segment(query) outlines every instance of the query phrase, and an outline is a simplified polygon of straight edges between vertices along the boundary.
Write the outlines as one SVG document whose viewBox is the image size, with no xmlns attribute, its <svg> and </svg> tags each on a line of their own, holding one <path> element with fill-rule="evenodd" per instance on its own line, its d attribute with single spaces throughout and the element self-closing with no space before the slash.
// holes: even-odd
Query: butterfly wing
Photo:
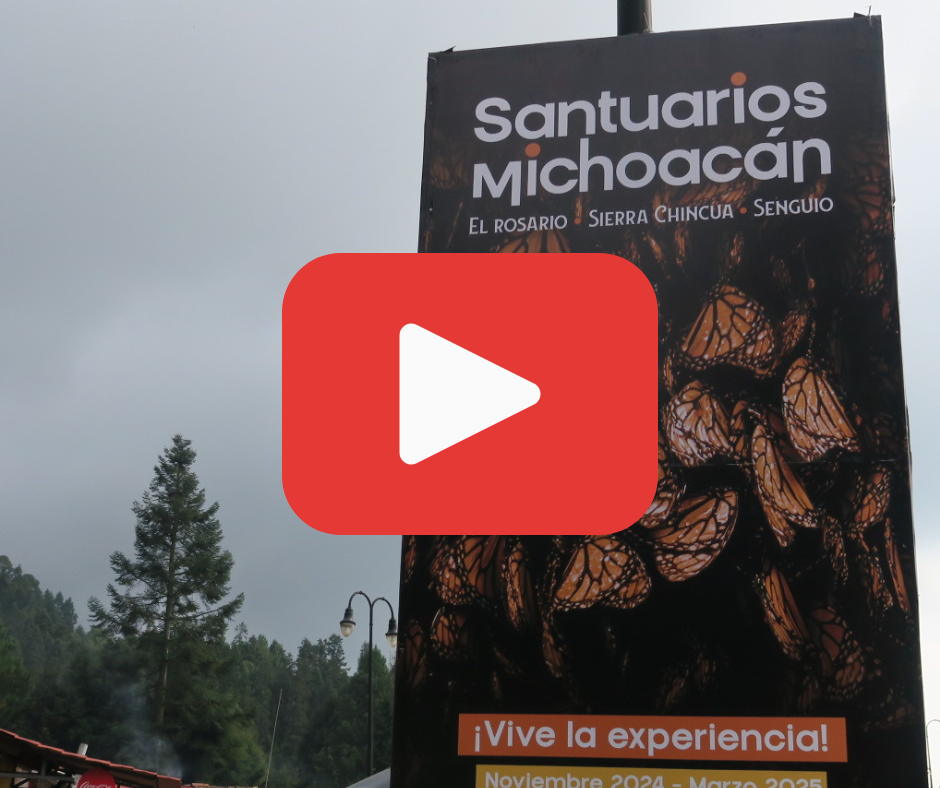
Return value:
<svg viewBox="0 0 940 788">
<path fill-rule="evenodd" d="M 834 572 L 838 584 L 844 586 L 848 580 L 848 566 L 845 541 L 841 523 L 835 517 L 825 516 L 822 521 L 823 543 L 824 549 Z"/>
<path fill-rule="evenodd" d="M 417 541 L 417 537 L 413 535 L 409 535 L 404 537 L 402 564 L 402 583 L 405 584 L 411 580 L 417 565 L 418 548 Z"/>
<path fill-rule="evenodd" d="M 468 660 L 473 656 L 471 650 L 471 631 L 469 615 L 465 610 L 448 606 L 444 606 L 438 610 L 432 621 L 430 639 L 431 649 L 439 656 L 450 661 L 461 661 Z"/>
<path fill-rule="evenodd" d="M 892 476 L 887 466 L 879 465 L 866 471 L 857 471 L 853 473 L 844 504 L 844 508 L 852 535 L 862 537 L 867 529 L 885 518 L 890 504 Z"/>
<path fill-rule="evenodd" d="M 494 250 L 499 253 L 567 253 L 571 251 L 569 242 L 559 230 L 536 230 L 527 234 L 513 238 Z"/>
<path fill-rule="evenodd" d="M 746 368 L 758 376 L 767 376 L 776 366 L 776 341 L 773 329 L 762 307 L 738 289 L 729 285 L 721 285 L 707 300 L 680 348 L 684 361 L 693 369 L 704 370 L 720 363 Z"/>
<path fill-rule="evenodd" d="M 692 498 L 680 504 L 675 517 L 669 522 L 651 529 L 649 533 L 654 541 L 656 566 L 661 575 L 667 580 L 674 582 L 685 581 L 699 574 L 718 557 L 731 537 L 738 514 L 738 494 L 729 488 L 722 488 L 707 495 Z"/>
<path fill-rule="evenodd" d="M 766 423 L 759 421 L 753 430 L 750 449 L 751 458 L 757 492 L 769 524 L 782 547 L 788 547 L 793 538 L 791 523 L 807 527 L 815 527 L 817 523 L 817 513 L 802 483 L 791 468 L 777 445 L 775 437 Z"/>
<path fill-rule="evenodd" d="M 786 314 L 778 329 L 781 356 L 785 356 L 799 344 L 806 334 L 811 321 L 807 304 L 802 304 Z"/>
<path fill-rule="evenodd" d="M 641 559 L 631 547 L 612 536 L 588 536 L 575 547 L 554 594 L 554 605 L 559 610 L 585 609 L 597 604 L 626 609 L 633 608 L 646 599 L 650 591 L 650 577 Z"/>
<path fill-rule="evenodd" d="M 544 662 L 552 676 L 558 679 L 565 677 L 567 669 L 567 650 L 564 642 L 548 616 L 543 620 L 542 641 L 542 653 Z"/>
<path fill-rule="evenodd" d="M 802 357 L 795 360 L 788 370 L 783 383 L 783 410 L 789 435 L 794 447 L 803 459 L 810 463 L 819 459 L 832 450 L 838 448 L 853 452 L 859 449 L 856 432 L 836 394 L 823 371 L 807 358 Z"/>
<path fill-rule="evenodd" d="M 527 552 L 523 541 L 519 540 L 508 550 L 503 570 L 503 582 L 505 590 L 505 607 L 508 620 L 518 630 L 528 629 L 537 618 L 536 595 L 529 565 Z"/>
<path fill-rule="evenodd" d="M 888 568 L 898 605 L 907 616 L 913 615 L 911 600 L 906 588 L 901 560 L 891 520 L 887 519 L 885 523 L 885 552 Z"/>
<path fill-rule="evenodd" d="M 864 655 L 861 646 L 851 632 L 845 619 L 829 606 L 820 606 L 811 611 L 807 620 L 819 653 L 823 675 L 829 678 L 828 694 L 836 700 L 842 701 L 852 699 L 860 693 L 865 675 Z"/>
<path fill-rule="evenodd" d="M 658 479 L 656 493 L 648 509 L 638 522 L 645 527 L 651 527 L 659 524 L 668 519 L 684 489 L 684 485 L 669 463 L 666 441 L 661 431 L 658 435 Z"/>
<path fill-rule="evenodd" d="M 860 575 L 871 613 L 876 616 L 881 616 L 896 603 L 887 585 L 881 560 L 877 552 L 869 546 L 863 534 L 856 531 L 849 531 L 851 554 L 854 560 L 854 567 Z"/>
<path fill-rule="evenodd" d="M 664 427 L 671 448 L 678 459 L 686 466 L 694 466 L 709 462 L 718 456 L 727 456 L 731 454 L 732 448 L 729 435 L 730 427 L 727 410 L 713 391 L 699 381 L 693 381 L 685 386 L 664 408 Z"/>
<path fill-rule="evenodd" d="M 431 566 L 432 586 L 435 592 L 442 602 L 449 605 L 457 605 L 468 604 L 474 601 L 474 593 L 468 586 L 464 577 L 459 568 L 455 545 L 446 537 L 438 536 L 432 548 L 431 555 Z"/>
<path fill-rule="evenodd" d="M 764 566 L 755 579 L 755 586 L 762 605 L 765 621 L 786 656 L 799 660 L 805 658 L 809 650 L 810 636 L 802 615 L 797 606 L 788 582 L 778 568 L 766 562 Z"/>
<path fill-rule="evenodd" d="M 456 552 L 458 569 L 466 583 L 466 587 L 474 592 L 486 603 L 494 603 L 499 599 L 501 592 L 500 575 L 506 548 L 506 538 L 502 536 L 462 536 L 457 545 Z"/>
</svg>

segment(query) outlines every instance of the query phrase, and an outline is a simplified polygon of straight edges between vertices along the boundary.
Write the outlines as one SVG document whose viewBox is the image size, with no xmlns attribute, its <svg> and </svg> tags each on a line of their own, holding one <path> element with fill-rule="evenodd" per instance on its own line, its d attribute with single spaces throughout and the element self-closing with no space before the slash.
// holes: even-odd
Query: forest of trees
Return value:
<svg viewBox="0 0 940 788">
<path fill-rule="evenodd" d="M 109 606 L 94 598 L 89 603 L 93 627 L 81 628 L 73 601 L 47 589 L 6 556 L 0 556 L 0 727 L 70 751 L 87 741 L 91 756 L 177 776 L 188 782 L 249 786 L 264 784 L 277 719 L 269 779 L 270 788 L 342 788 L 366 776 L 366 742 L 368 649 L 364 646 L 354 671 L 347 667 L 339 634 L 314 642 L 304 639 L 293 654 L 279 643 L 248 632 L 244 625 L 230 626 L 241 604 L 241 596 L 231 597 L 228 585 L 233 556 L 221 549 L 222 532 L 216 516 L 217 504 L 208 505 L 191 466 L 196 456 L 186 439 L 176 435 L 156 465 L 153 483 L 133 509 L 137 522 L 134 558 L 112 553 L 115 584 L 108 587 Z M 372 651 L 375 713 L 375 769 L 388 767 L 391 741 L 392 670 L 377 648 Z"/>
</svg>

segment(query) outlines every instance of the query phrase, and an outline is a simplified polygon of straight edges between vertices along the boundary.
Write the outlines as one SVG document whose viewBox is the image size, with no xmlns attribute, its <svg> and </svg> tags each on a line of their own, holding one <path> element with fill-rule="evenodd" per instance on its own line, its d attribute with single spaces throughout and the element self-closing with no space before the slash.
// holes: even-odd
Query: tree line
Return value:
<svg viewBox="0 0 940 788">
<path fill-rule="evenodd" d="M 192 466 L 196 457 L 189 441 L 177 435 L 158 460 L 150 487 L 132 508 L 136 519 L 134 556 L 114 552 L 110 560 L 115 579 L 107 589 L 108 600 L 89 599 L 92 628 L 81 628 L 72 601 L 41 587 L 39 580 L 0 555 L 0 727 L 70 751 L 87 741 L 91 756 L 214 785 L 269 785 L 273 788 L 341 788 L 366 776 L 366 742 L 368 647 L 363 648 L 354 672 L 348 669 L 339 635 L 312 642 L 305 637 L 294 654 L 262 635 L 251 635 L 243 624 L 230 630 L 244 599 L 229 592 L 232 555 L 223 549 L 217 504 L 208 505 Z M 375 713 L 375 769 L 388 767 L 391 741 L 392 671 L 377 647 L 372 651 Z"/>
</svg>

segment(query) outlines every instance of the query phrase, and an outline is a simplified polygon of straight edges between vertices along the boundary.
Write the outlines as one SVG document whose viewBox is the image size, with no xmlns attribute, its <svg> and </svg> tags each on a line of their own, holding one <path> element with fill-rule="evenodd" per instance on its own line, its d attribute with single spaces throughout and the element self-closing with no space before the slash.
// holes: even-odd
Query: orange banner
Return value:
<svg viewBox="0 0 940 788">
<path fill-rule="evenodd" d="M 841 718 L 625 716 L 615 715 L 461 714 L 459 728 L 458 753 L 463 756 L 485 756 L 647 759 L 798 762 L 847 762 L 845 721 Z"/>
</svg>

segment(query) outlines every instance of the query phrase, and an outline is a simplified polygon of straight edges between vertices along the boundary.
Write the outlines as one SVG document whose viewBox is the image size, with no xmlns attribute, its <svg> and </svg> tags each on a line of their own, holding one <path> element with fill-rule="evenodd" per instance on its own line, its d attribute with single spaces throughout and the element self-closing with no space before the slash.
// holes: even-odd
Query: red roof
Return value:
<svg viewBox="0 0 940 788">
<path fill-rule="evenodd" d="M 141 769 L 81 755 L 28 739 L 6 730 L 0 729 L 0 759 L 13 761 L 12 768 L 0 767 L 1 772 L 15 771 L 22 774 L 22 779 L 28 779 L 32 772 L 38 777 L 45 761 L 44 775 L 59 776 L 70 781 L 73 774 L 80 774 L 94 768 L 105 769 L 113 775 L 118 785 L 130 788 L 180 788 L 181 780 Z"/>
</svg>

